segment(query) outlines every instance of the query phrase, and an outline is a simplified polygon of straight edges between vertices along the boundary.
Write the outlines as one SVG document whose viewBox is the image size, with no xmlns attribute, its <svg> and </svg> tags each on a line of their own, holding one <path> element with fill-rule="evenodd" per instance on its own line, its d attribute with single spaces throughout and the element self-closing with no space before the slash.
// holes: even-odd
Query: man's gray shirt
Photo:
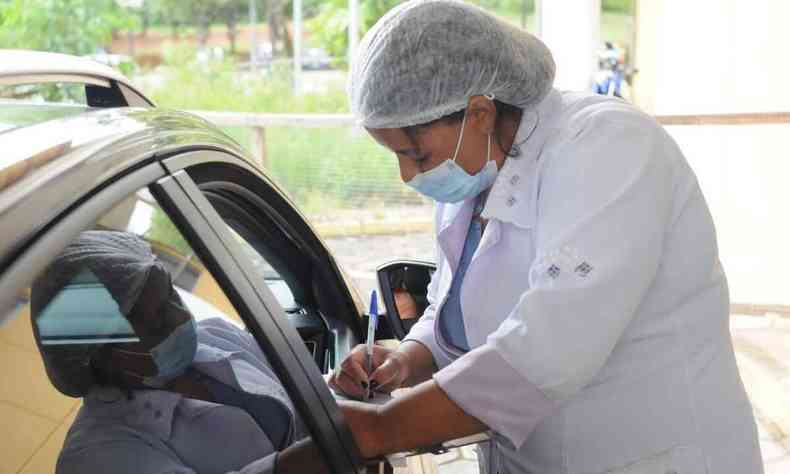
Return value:
<svg viewBox="0 0 790 474">
<path fill-rule="evenodd" d="M 203 474 L 224 473 L 256 474 L 274 472 L 277 453 L 269 438 L 250 415 L 239 408 L 187 398 L 177 393 L 158 390 L 137 390 L 130 400 L 116 389 L 97 389 L 84 398 L 84 403 L 67 436 L 57 464 L 57 474 L 96 472 L 168 474 Z M 305 429 L 284 389 L 252 336 L 221 318 L 212 318 L 198 322 L 198 348 L 193 368 L 201 373 L 240 390 L 276 398 L 289 408 L 295 419 L 295 441 L 307 436 Z"/>
</svg>

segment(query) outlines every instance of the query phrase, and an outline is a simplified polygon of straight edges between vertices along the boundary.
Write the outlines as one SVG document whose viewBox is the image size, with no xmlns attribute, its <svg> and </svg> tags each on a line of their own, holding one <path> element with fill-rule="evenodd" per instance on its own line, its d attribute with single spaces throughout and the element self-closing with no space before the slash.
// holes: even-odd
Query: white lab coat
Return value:
<svg viewBox="0 0 790 474">
<path fill-rule="evenodd" d="M 433 379 L 463 410 L 487 424 L 494 432 L 494 442 L 485 462 L 497 473 L 753 474 L 763 472 L 753 414 L 737 369 L 729 331 L 729 303 L 726 279 L 719 261 L 714 226 L 696 178 L 674 141 L 653 119 L 618 99 L 553 91 L 534 111 L 525 113 L 516 138 L 521 156 L 508 158 L 492 188 L 483 215 L 490 220 L 463 283 L 460 295 L 470 353 L 456 354 L 443 341 L 436 322 L 461 253 L 474 201 L 436 206 L 438 268 L 429 287 L 429 308 L 407 337 L 427 345 L 440 368 Z"/>
</svg>

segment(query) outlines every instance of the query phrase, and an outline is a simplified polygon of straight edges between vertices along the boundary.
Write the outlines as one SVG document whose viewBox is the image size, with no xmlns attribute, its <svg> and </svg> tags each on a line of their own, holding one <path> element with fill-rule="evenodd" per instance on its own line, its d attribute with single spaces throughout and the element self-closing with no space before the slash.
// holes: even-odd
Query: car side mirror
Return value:
<svg viewBox="0 0 790 474">
<path fill-rule="evenodd" d="M 377 276 L 380 292 L 386 311 L 386 315 L 393 334 L 398 340 L 402 340 L 428 307 L 427 288 L 432 276 L 436 269 L 436 265 L 430 262 L 410 260 L 399 260 L 384 264 L 377 268 Z"/>
</svg>

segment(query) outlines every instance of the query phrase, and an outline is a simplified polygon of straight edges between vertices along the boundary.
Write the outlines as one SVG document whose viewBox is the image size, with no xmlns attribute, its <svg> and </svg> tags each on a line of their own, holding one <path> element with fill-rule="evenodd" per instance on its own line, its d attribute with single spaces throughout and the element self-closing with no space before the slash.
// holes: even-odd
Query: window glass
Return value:
<svg viewBox="0 0 790 474">
<path fill-rule="evenodd" d="M 277 269 L 273 266 L 246 240 L 232 227 L 228 224 L 228 229 L 234 237 L 260 277 L 264 280 L 282 308 L 287 312 L 291 312 L 299 309 L 290 286 L 299 286 L 295 281 L 288 282 Z M 259 246 L 263 243 L 256 241 Z"/>
<path fill-rule="evenodd" d="M 263 229 L 260 221 L 253 222 L 251 217 L 244 218 L 240 212 L 227 202 L 213 200 L 215 207 L 242 251 L 248 258 L 259 278 L 266 284 L 281 307 L 283 315 L 297 331 L 305 346 L 321 372 L 328 373 L 335 362 L 334 357 L 334 339 L 327 327 L 310 291 L 311 269 L 304 255 L 300 255 L 297 249 L 286 235 L 270 227 Z"/>
<path fill-rule="evenodd" d="M 3 101 L 12 102 L 25 103 L 29 104 L 33 103 L 38 104 L 53 103 L 77 105 L 87 105 L 85 84 L 75 83 L 35 83 L 33 84 L 24 84 L 0 86 L 0 97 Z"/>
<path fill-rule="evenodd" d="M 126 198 L 68 245 L 20 295 L 14 316 L 0 328 L 0 346 L 3 381 L 0 385 L 1 453 L 8 472 L 54 472 L 56 463 L 68 472 L 180 472 L 188 467 L 196 472 L 227 472 L 258 462 L 262 471 L 278 451 L 299 455 L 281 458 L 319 463 L 322 458 L 311 443 L 303 420 L 253 337 L 248 333 L 223 290 L 146 188 Z M 76 422 L 79 436 L 67 434 Z"/>
</svg>

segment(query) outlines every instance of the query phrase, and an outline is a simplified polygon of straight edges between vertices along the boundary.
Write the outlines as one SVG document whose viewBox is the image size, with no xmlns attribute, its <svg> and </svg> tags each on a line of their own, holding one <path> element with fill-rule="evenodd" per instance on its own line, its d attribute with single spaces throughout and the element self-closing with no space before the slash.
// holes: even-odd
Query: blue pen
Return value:
<svg viewBox="0 0 790 474">
<path fill-rule="evenodd" d="M 372 290 L 369 308 L 369 320 L 366 344 L 366 371 L 369 376 L 372 371 L 373 353 L 373 349 L 375 338 L 375 333 L 377 326 L 378 313 L 377 310 L 377 295 L 376 290 Z M 366 400 L 370 399 L 371 389 L 369 379 L 366 391 Z"/>
</svg>

